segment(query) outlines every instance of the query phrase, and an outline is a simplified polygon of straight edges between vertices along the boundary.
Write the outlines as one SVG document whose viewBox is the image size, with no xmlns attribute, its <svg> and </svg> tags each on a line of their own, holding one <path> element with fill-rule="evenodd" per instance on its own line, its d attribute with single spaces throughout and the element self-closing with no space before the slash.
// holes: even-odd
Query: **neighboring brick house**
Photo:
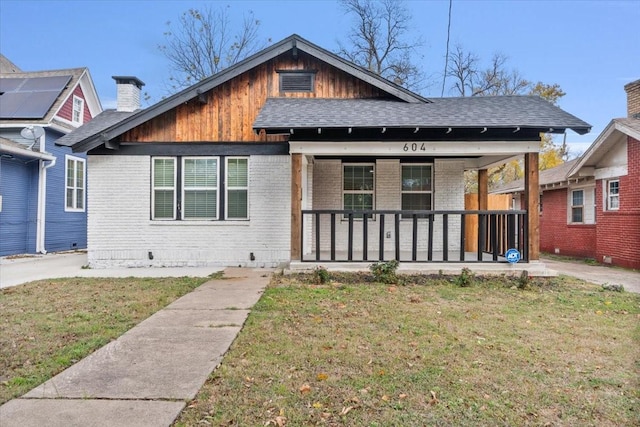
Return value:
<svg viewBox="0 0 640 427">
<path fill-rule="evenodd" d="M 582 156 L 555 168 L 540 173 L 541 206 L 540 225 L 540 250 L 543 252 L 594 259 L 598 262 L 640 270 L 640 80 L 627 84 L 624 88 L 627 94 L 628 117 L 612 120 Z M 524 182 L 520 180 L 498 189 L 495 193 L 514 193 L 516 200 Z"/>
<path fill-rule="evenodd" d="M 540 98 L 527 96 L 426 99 L 299 37 L 294 34 L 227 69 L 141 111 L 107 111 L 58 142 L 87 153 L 90 170 L 88 260 L 90 267 L 195 265 L 292 266 L 354 262 L 396 259 L 409 263 L 455 262 L 459 269 L 470 263 L 505 263 L 504 255 L 494 244 L 490 253 L 464 253 L 464 170 L 477 169 L 486 177 L 486 168 L 522 153 L 532 177 L 528 198 L 534 206 L 538 199 L 537 166 L 541 132 L 588 132 L 591 126 Z M 510 242 L 522 251 L 524 259 L 537 262 L 537 206 L 533 213 L 481 211 L 482 220 L 493 225 L 499 215 Z M 141 82 L 134 78 L 120 78 L 124 88 L 139 92 Z M 498 226 L 490 234 L 480 233 L 485 242 L 496 241 Z"/>
<path fill-rule="evenodd" d="M 84 153 L 72 153 L 71 148 L 56 145 L 57 140 L 98 115 L 102 110 L 92 79 L 87 68 L 24 72 L 4 56 L 0 54 L 0 256 L 29 253 L 40 253 L 87 248 L 86 179 L 86 157 Z"/>
</svg>

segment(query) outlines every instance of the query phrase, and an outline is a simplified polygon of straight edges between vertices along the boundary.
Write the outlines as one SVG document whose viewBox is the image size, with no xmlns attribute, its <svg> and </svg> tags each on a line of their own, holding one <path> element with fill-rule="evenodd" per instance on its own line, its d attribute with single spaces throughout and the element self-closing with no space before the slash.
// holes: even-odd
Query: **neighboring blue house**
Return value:
<svg viewBox="0 0 640 427">
<path fill-rule="evenodd" d="M 86 157 L 84 153 L 72 153 L 70 149 L 54 144 L 58 139 L 90 120 L 101 112 L 102 108 L 89 72 L 87 68 L 79 68 L 31 72 L 24 72 L 0 54 L 0 256 L 30 253 L 42 253 L 87 248 L 86 177 Z"/>
</svg>

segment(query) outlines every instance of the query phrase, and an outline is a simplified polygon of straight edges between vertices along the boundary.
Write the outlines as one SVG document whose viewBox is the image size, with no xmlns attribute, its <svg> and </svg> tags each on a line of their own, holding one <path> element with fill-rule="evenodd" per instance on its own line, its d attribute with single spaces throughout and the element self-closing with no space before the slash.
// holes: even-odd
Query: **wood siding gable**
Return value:
<svg viewBox="0 0 640 427">
<path fill-rule="evenodd" d="M 124 133 L 120 138 L 120 142 L 259 142 L 282 141 L 286 136 L 276 135 L 256 134 L 251 126 L 268 97 L 339 98 L 394 98 L 381 89 L 308 54 L 300 51 L 295 59 L 290 52 L 285 52 L 277 57 L 259 65 L 180 105 Z M 279 72 L 290 71 L 308 71 L 315 74 L 314 87 L 311 92 L 281 92 L 279 85 Z"/>
</svg>

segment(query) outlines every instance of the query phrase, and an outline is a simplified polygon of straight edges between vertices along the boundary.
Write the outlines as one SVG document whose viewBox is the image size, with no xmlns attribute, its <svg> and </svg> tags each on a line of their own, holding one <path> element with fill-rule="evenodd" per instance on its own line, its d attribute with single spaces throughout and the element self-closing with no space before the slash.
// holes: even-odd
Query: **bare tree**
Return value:
<svg viewBox="0 0 640 427">
<path fill-rule="evenodd" d="M 172 90 L 180 89 L 191 85 L 223 70 L 263 48 L 265 44 L 260 42 L 258 34 L 260 21 L 255 19 L 252 12 L 245 15 L 243 21 L 238 25 L 232 25 L 229 16 L 229 7 L 216 9 L 206 6 L 201 9 L 190 9 L 182 14 L 175 29 L 171 22 L 167 22 L 167 29 L 164 34 L 167 44 L 160 45 L 159 50 L 164 54 L 171 64 L 172 71 L 169 79 Z"/>
<path fill-rule="evenodd" d="M 348 47 L 340 42 L 338 53 L 353 62 L 399 85 L 416 90 L 422 84 L 422 73 L 420 69 L 413 61 L 417 48 L 423 44 L 420 39 L 408 40 L 410 27 L 411 15 L 401 0 L 341 0 L 342 6 L 347 13 L 354 16 L 354 25 L 351 29 L 348 36 Z"/>
<path fill-rule="evenodd" d="M 507 57 L 502 54 L 494 54 L 488 67 L 483 70 L 480 65 L 480 59 L 476 54 L 466 51 L 458 44 L 452 54 L 447 70 L 446 76 L 452 78 L 454 82 L 451 89 L 461 96 L 513 95 L 527 93 L 531 88 L 531 83 L 522 77 L 518 71 L 507 67 Z"/>
</svg>

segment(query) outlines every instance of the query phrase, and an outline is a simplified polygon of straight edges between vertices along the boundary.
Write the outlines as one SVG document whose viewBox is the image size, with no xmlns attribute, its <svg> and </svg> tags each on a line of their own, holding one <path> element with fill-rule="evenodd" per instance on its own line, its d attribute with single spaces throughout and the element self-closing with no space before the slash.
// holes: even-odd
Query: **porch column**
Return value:
<svg viewBox="0 0 640 427">
<path fill-rule="evenodd" d="M 478 172 L 478 210 L 488 210 L 488 169 L 479 169 Z"/>
<path fill-rule="evenodd" d="M 302 208 L 302 154 L 298 153 L 291 154 L 291 260 L 301 260 L 301 230 L 302 216 L 301 212 Z"/>
<path fill-rule="evenodd" d="M 539 243 L 540 241 L 539 230 L 539 155 L 536 151 L 535 153 L 527 153 L 524 155 L 525 171 L 525 181 L 524 190 L 525 204 L 528 215 L 528 252 L 530 261 L 539 260 Z"/>
</svg>

